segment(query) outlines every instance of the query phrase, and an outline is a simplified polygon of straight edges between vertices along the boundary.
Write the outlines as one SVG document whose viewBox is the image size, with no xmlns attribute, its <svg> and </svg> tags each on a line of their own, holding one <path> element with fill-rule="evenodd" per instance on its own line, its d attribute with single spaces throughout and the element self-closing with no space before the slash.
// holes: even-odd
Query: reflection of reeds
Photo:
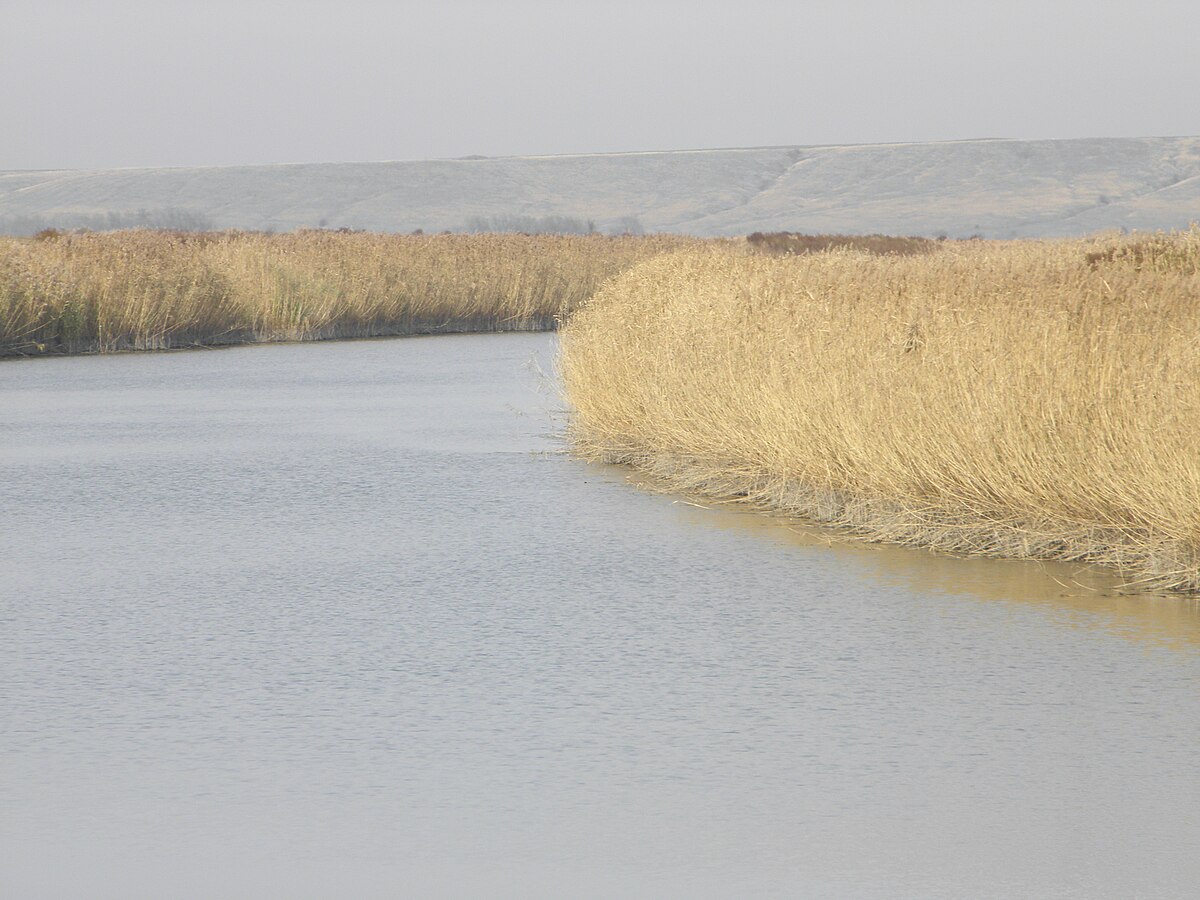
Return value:
<svg viewBox="0 0 1200 900">
<path fill-rule="evenodd" d="M 464 330 L 543 329 L 591 295 L 604 280 L 645 257 L 687 244 L 687 239 L 496 235 L 399 236 L 358 233 L 303 232 L 285 235 L 129 231 L 104 234 L 43 233 L 36 239 L 0 239 L 0 355 L 160 348 L 253 341 L 296 340 Z"/>
<path fill-rule="evenodd" d="M 1134 239 L 1043 243 L 944 242 L 937 253 L 903 257 L 843 251 L 788 257 L 749 255 L 717 247 L 692 248 L 644 262 L 609 283 L 570 320 L 562 335 L 561 370 L 574 413 L 571 437 L 584 456 L 639 465 L 691 492 L 734 496 L 853 529 L 876 539 L 979 554 L 1093 560 L 1172 588 L 1200 588 L 1200 229 L 1156 240 L 1151 251 Z"/>
</svg>

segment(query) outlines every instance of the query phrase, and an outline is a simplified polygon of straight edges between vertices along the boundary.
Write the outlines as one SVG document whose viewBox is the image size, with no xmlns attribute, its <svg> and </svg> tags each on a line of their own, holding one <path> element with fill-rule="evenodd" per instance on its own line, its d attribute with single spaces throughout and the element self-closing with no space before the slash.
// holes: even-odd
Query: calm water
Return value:
<svg viewBox="0 0 1200 900">
<path fill-rule="evenodd" d="M 0 363 L 0 896 L 19 898 L 667 897 L 1187 897 L 1200 881 L 1200 615 L 1181 598 L 1118 596 L 1104 577 L 1063 566 L 960 560 L 828 540 L 778 522 L 638 491 L 619 473 L 562 456 L 552 370 L 553 337 L 507 334 Z"/>
</svg>

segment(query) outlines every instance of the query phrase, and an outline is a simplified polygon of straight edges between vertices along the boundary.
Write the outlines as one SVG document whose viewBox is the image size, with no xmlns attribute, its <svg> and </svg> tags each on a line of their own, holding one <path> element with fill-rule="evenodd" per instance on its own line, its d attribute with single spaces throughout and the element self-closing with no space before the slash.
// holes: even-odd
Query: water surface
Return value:
<svg viewBox="0 0 1200 900">
<path fill-rule="evenodd" d="M 839 541 L 774 520 L 639 491 L 619 472 L 562 455 L 551 335 L 485 335 L 10 362 L 0 366 L 0 896 L 29 898 L 640 897 L 1184 897 L 1200 881 L 1200 780 L 1194 752 L 1200 729 L 1200 617 L 1194 603 L 1173 597 L 1119 595 L 1108 577 L 1068 566 L 958 559 Z"/>
</svg>

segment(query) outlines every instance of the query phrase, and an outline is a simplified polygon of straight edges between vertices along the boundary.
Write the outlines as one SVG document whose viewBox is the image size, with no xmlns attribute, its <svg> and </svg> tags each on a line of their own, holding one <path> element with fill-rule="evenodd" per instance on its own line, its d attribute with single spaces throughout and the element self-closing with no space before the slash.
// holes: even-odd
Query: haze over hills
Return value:
<svg viewBox="0 0 1200 900">
<path fill-rule="evenodd" d="M 1184 228 L 1200 217 L 1200 137 L 1036 141 L 984 140 L 938 143 L 791 147 L 358 163 L 265 165 L 224 167 L 0 172 L 0 232 L 29 233 L 43 227 L 119 227 L 133 225 L 289 230 L 305 227 L 344 227 L 382 231 L 467 230 L 473 225 L 557 217 L 593 221 L 601 232 L 635 228 L 710 236 L 777 230 L 999 237 L 1044 237 L 1077 235 L 1112 229 L 1147 230 Z"/>
</svg>

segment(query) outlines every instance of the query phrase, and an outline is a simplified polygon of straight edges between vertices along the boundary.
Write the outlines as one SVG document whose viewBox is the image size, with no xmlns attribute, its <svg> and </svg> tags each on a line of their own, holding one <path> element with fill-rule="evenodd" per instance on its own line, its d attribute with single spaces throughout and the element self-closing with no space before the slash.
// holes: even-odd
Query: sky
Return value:
<svg viewBox="0 0 1200 900">
<path fill-rule="evenodd" d="M 1200 9 L 1193 0 L 1037 0 L 837 0 L 814 2 L 623 0 L 493 0 L 228 2 L 0 0 L 0 170 L 356 161 L 761 146 L 956 140 L 988 137 L 1039 138 L 1199 135 Z"/>
</svg>

